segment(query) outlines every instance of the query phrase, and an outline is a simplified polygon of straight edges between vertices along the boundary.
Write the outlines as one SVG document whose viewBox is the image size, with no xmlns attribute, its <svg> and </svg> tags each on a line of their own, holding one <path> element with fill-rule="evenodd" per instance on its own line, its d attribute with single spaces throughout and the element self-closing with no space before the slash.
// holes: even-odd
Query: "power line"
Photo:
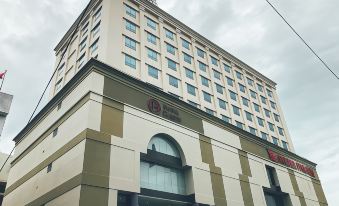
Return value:
<svg viewBox="0 0 339 206">
<path fill-rule="evenodd" d="M 84 16 L 89 8 L 90 4 L 90 1 L 81 15 L 74 30 L 69 39 L 58 63 L 56 68 L 48 82 L 33 112 L 29 120 L 26 125 L 26 126 L 30 123 L 33 118 L 35 113 L 39 106 L 48 88 L 53 79 L 53 78 L 57 71 L 71 42 L 78 29 L 81 22 Z M 16 145 L 15 145 L 8 156 L 4 163 L 0 169 L 0 173 L 1 172 L 16 147 Z"/>
<path fill-rule="evenodd" d="M 322 63 L 336 78 L 338 80 L 339 80 L 339 76 L 336 74 L 334 72 L 328 65 L 315 51 L 299 34 L 294 28 L 278 10 L 272 4 L 269 0 L 265 0 L 273 9 L 283 20 L 290 28 L 301 40 L 309 49 Z"/>
</svg>

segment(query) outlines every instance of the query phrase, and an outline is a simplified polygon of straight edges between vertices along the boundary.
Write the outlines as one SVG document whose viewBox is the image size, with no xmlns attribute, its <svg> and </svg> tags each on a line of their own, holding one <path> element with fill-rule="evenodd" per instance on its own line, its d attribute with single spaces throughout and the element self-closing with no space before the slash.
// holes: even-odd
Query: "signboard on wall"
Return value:
<svg viewBox="0 0 339 206">
<path fill-rule="evenodd" d="M 152 98 L 148 100 L 147 105 L 149 111 L 154 114 L 162 116 L 162 117 L 177 123 L 181 123 L 182 120 L 180 116 L 179 110 L 171 106 L 166 104 L 162 104 L 158 101 Z"/>
</svg>

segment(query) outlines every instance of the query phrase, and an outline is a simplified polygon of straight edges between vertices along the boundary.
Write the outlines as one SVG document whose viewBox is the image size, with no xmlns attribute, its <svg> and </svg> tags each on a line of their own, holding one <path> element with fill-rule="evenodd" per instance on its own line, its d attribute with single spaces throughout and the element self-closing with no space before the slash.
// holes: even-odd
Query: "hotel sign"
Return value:
<svg viewBox="0 0 339 206">
<path fill-rule="evenodd" d="M 286 157 L 276 153 L 269 149 L 268 151 L 269 159 L 275 162 L 286 166 L 302 172 L 309 175 L 313 177 L 315 177 L 315 173 L 313 169 L 300 163 Z"/>
<path fill-rule="evenodd" d="M 178 110 L 175 108 L 166 104 L 162 104 L 161 106 L 160 102 L 154 99 L 149 99 L 147 102 L 147 106 L 150 112 L 154 114 L 159 115 L 174 122 L 181 123 L 181 121 L 182 121 Z"/>
</svg>

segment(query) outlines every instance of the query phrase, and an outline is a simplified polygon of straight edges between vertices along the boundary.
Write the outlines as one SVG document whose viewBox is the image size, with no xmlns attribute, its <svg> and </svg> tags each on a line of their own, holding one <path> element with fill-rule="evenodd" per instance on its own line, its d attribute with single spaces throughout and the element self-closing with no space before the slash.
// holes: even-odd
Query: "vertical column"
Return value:
<svg viewBox="0 0 339 206">
<path fill-rule="evenodd" d="M 166 53 L 166 49 L 164 37 L 165 37 L 165 33 L 163 25 L 163 19 L 159 17 L 159 36 L 160 56 L 160 63 L 162 74 L 162 87 L 164 92 L 168 92 L 169 90 L 168 85 L 167 81 L 168 82 L 167 74 L 166 69 L 167 71 L 166 63 L 166 59 L 165 55 Z"/>
<path fill-rule="evenodd" d="M 147 53 L 146 50 L 145 43 L 146 39 L 145 34 L 145 27 L 144 29 L 145 21 L 145 7 L 141 6 L 140 7 L 140 18 L 139 16 L 140 21 L 139 26 L 140 24 L 140 51 L 139 49 L 140 55 L 140 79 L 146 81 L 148 77 L 147 72 L 146 61 L 145 61 L 147 57 L 146 54 Z"/>
</svg>

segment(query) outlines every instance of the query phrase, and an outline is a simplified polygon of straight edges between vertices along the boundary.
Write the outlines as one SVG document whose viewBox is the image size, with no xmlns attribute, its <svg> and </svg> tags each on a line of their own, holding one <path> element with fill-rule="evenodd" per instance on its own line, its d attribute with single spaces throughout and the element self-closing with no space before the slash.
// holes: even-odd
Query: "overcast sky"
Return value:
<svg viewBox="0 0 339 206">
<path fill-rule="evenodd" d="M 339 201 L 339 97 L 339 83 L 307 49 L 274 12 L 264 0 L 158 0 L 159 6 L 192 28 L 278 83 L 277 90 L 297 154 L 317 163 L 321 179 L 330 205 L 336 206 Z M 14 145 L 11 141 L 27 122 L 52 72 L 54 61 L 53 49 L 57 43 L 87 4 L 88 0 L 0 0 L 0 70 L 9 69 L 3 91 L 14 94 L 14 101 L 0 141 L 0 151 L 9 152 Z M 282 1 L 270 0 L 333 69 L 339 75 L 339 68 L 339 2 L 335 0 L 310 0 L 304 1 L 286 0 Z"/>
</svg>

